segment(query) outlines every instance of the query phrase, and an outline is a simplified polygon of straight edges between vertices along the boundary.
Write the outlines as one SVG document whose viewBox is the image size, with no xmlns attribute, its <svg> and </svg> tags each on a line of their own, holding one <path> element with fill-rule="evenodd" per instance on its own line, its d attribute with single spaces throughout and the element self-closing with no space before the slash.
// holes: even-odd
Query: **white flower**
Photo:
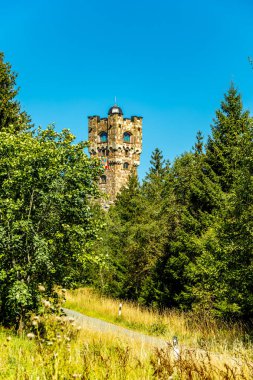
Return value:
<svg viewBox="0 0 253 380">
<path fill-rule="evenodd" d="M 46 308 L 49 308 L 51 305 L 52 304 L 48 301 L 44 299 L 43 298 L 42 302 Z"/>
<path fill-rule="evenodd" d="M 35 334 L 32 333 L 28 333 L 27 336 L 27 338 L 31 340 L 35 338 Z"/>
<path fill-rule="evenodd" d="M 45 292 L 45 287 L 43 285 L 39 285 L 38 288 L 39 291 L 41 292 Z"/>
</svg>

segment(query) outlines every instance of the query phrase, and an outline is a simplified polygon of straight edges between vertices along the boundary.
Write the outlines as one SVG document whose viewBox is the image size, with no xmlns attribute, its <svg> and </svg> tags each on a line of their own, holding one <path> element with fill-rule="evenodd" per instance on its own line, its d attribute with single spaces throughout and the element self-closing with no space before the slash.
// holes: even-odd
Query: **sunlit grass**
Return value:
<svg viewBox="0 0 253 380">
<path fill-rule="evenodd" d="M 63 338 L 57 341 L 52 340 L 52 344 L 48 346 L 46 341 L 40 338 L 28 340 L 26 336 L 20 337 L 9 331 L 0 329 L 0 379 L 23 380 L 61 380 L 65 379 L 100 380 L 148 380 L 155 379 L 159 380 L 178 379 L 186 380 L 191 379 L 201 380 L 236 379 L 253 379 L 252 356 L 239 353 L 236 359 L 225 355 L 215 356 L 203 351 L 182 349 L 179 358 L 175 359 L 171 345 L 163 349 L 156 349 L 149 345 L 142 342 L 124 337 L 120 337 L 113 333 L 99 332 L 94 332 L 88 329 L 81 329 L 75 337 L 70 338 L 73 327 L 72 323 L 68 326 L 59 324 L 59 328 L 57 332 L 52 326 L 54 333 L 50 332 L 50 321 L 47 326 L 49 336 L 54 334 Z"/>
<path fill-rule="evenodd" d="M 79 330 L 77 338 L 67 339 L 68 333 L 66 326 L 63 332 L 60 326 L 57 335 L 62 337 L 61 341 L 55 341 L 52 338 L 52 344 L 48 345 L 44 340 L 38 339 L 29 340 L 26 336 L 20 337 L 4 329 L 0 330 L 0 346 L 1 350 L 0 361 L 0 379 L 37 379 L 69 379 L 73 378 L 90 379 L 152 379 L 152 367 L 149 361 L 149 356 L 153 348 L 138 341 L 134 341 L 126 339 L 121 339 L 114 334 L 94 332 L 87 329 Z"/>
<path fill-rule="evenodd" d="M 187 313 L 174 310 L 167 310 L 161 314 L 152 310 L 149 310 L 129 302 L 124 302 L 123 304 L 121 317 L 118 316 L 118 310 L 120 301 L 104 297 L 98 294 L 89 288 L 83 288 L 66 292 L 66 307 L 80 312 L 89 316 L 99 318 L 146 334 L 159 336 L 170 342 L 174 335 L 177 336 L 181 345 L 194 348 L 200 348 L 211 351 L 224 353 L 229 352 L 246 351 L 252 349 L 252 345 L 243 327 L 239 324 L 228 324 L 217 321 L 205 314 L 199 315 L 192 313 Z"/>
<path fill-rule="evenodd" d="M 67 306 L 93 316 L 98 317 L 128 326 L 133 326 L 140 331 L 156 333 L 160 332 L 165 342 L 163 348 L 154 347 L 153 344 L 139 336 L 127 336 L 117 332 L 93 331 L 92 327 L 78 326 L 76 321 L 71 318 L 59 315 L 53 316 L 50 306 L 45 307 L 43 314 L 39 316 L 32 316 L 25 330 L 19 336 L 12 330 L 0 328 L 0 379 L 23 380 L 66 380 L 71 379 L 94 380 L 166 380 L 170 379 L 179 380 L 214 380 L 222 379 L 226 380 L 253 379 L 253 351 L 250 343 L 244 345 L 242 339 L 243 329 L 235 325 L 229 328 L 226 324 L 221 325 L 205 316 L 201 318 L 193 314 L 186 314 L 173 311 L 166 312 L 162 315 L 141 308 L 129 303 L 123 303 L 122 318 L 118 317 L 118 302 L 99 296 L 90 289 L 80 289 L 75 291 L 67 292 Z M 170 342 L 173 335 L 177 335 L 179 339 L 179 355 L 176 355 Z"/>
</svg>

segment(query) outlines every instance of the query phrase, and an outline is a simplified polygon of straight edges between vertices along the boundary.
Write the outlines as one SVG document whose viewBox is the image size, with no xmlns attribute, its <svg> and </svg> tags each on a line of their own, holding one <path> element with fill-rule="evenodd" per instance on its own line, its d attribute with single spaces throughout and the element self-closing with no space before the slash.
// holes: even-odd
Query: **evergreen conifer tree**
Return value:
<svg viewBox="0 0 253 380">
<path fill-rule="evenodd" d="M 243 111 L 243 107 L 241 97 L 238 93 L 233 84 L 232 83 L 221 104 L 221 108 L 216 111 L 216 118 L 212 127 L 212 135 L 209 139 L 206 148 L 207 161 L 219 178 L 223 191 L 229 191 L 233 183 L 235 172 L 240 166 L 241 157 L 237 155 L 236 152 L 241 149 L 241 141 L 240 137 L 249 129 L 250 124 L 249 111 Z"/>
<path fill-rule="evenodd" d="M 219 207 L 220 199 L 220 189 L 215 174 L 205 160 L 205 155 L 202 150 L 202 134 L 198 133 L 194 151 L 187 153 L 176 159 L 170 173 L 170 184 L 167 185 L 171 190 L 166 195 L 164 202 L 164 212 L 167 222 L 167 244 L 166 242 L 164 253 L 157 263 L 156 271 L 157 297 L 157 302 L 162 306 L 172 307 L 179 306 L 182 308 L 190 308 L 193 301 L 192 288 L 194 281 L 191 275 L 196 260 L 202 253 L 198 242 L 210 227 L 214 221 L 213 211 Z"/>
<path fill-rule="evenodd" d="M 208 139 L 206 163 L 213 170 L 221 186 L 220 195 L 217 187 L 217 197 L 221 201 L 213 211 L 213 224 L 205 232 L 198 241 L 199 248 L 202 253 L 196 260 L 189 273 L 192 280 L 191 291 L 195 298 L 193 307 L 209 308 L 216 315 L 224 317 L 248 317 L 253 314 L 252 287 L 252 241 L 251 237 L 252 211 L 252 161 L 253 147 L 252 121 L 248 111 L 243 111 L 241 98 L 232 84 L 221 105 L 221 109 L 216 112 L 216 119 L 212 136 Z"/>
<path fill-rule="evenodd" d="M 196 155 L 198 155 L 203 153 L 203 136 L 201 131 L 198 131 L 196 137 L 196 141 L 194 147 L 195 156 Z"/>
<path fill-rule="evenodd" d="M 151 203 L 153 203 L 154 207 L 161 209 L 165 188 L 165 183 L 169 176 L 170 166 L 169 161 L 165 161 L 162 151 L 157 148 L 152 152 L 150 163 L 150 168 L 144 180 L 142 189 L 144 193 Z"/>
<path fill-rule="evenodd" d="M 246 319 L 252 318 L 253 314 L 253 256 L 252 252 L 253 244 L 253 223 L 252 219 L 253 209 L 253 128 L 251 123 L 251 127 L 238 138 L 241 147 L 235 154 L 235 159 L 241 164 L 234 173 L 234 180 L 229 193 L 226 197 L 226 203 L 220 216 L 219 225 L 216 229 L 216 241 L 218 239 L 215 249 L 209 249 L 209 256 L 211 252 L 213 263 L 208 272 L 210 275 L 207 282 L 207 286 L 212 290 L 216 314 L 223 317 L 238 317 Z M 212 272 L 218 274 L 219 281 L 213 282 Z"/>
<path fill-rule="evenodd" d="M 11 70 L 11 65 L 4 62 L 4 54 L 0 52 L 0 131 L 6 130 L 4 131 L 17 132 L 29 128 L 30 124 L 30 119 L 26 112 L 22 112 L 19 102 L 15 99 L 18 93 L 18 89 L 16 87 L 16 79 L 17 75 Z"/>
<path fill-rule="evenodd" d="M 165 173 L 168 166 L 168 162 L 165 161 L 162 151 L 157 148 L 152 152 L 152 153 L 150 162 L 151 166 L 149 170 L 149 175 L 154 175 L 162 177 Z"/>
</svg>

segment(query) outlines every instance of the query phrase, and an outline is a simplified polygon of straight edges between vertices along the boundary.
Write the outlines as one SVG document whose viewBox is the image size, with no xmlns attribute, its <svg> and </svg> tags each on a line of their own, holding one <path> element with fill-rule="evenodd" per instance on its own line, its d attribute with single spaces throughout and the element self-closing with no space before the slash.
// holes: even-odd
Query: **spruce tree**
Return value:
<svg viewBox="0 0 253 380">
<path fill-rule="evenodd" d="M 170 163 L 164 159 L 162 151 L 157 148 L 152 152 L 150 163 L 150 167 L 148 173 L 147 173 L 143 183 L 143 191 L 146 196 L 153 204 L 157 203 L 155 207 L 161 209 L 164 196 L 164 192 L 166 191 L 165 187 L 166 187 L 165 183 L 168 178 L 170 170 Z"/>
<path fill-rule="evenodd" d="M 253 236 L 253 221 L 252 217 L 253 213 L 253 125 L 247 133 L 246 132 L 240 137 L 242 149 L 238 150 L 236 157 L 240 163 L 240 168 L 238 168 L 234 176 L 234 182 L 230 192 L 227 196 L 227 200 L 217 233 L 219 240 L 221 255 L 219 255 L 217 251 L 213 253 L 216 264 L 216 273 L 219 272 L 219 286 L 215 288 L 216 294 L 216 305 L 219 315 L 231 317 L 238 317 L 246 319 L 252 318 L 253 314 Z"/>
<path fill-rule="evenodd" d="M 157 148 L 152 152 L 152 153 L 150 162 L 151 166 L 149 170 L 148 176 L 154 175 L 158 176 L 163 177 L 168 167 L 169 163 L 164 159 L 162 151 Z"/>
<path fill-rule="evenodd" d="M 162 306 L 172 307 L 179 306 L 182 308 L 190 308 L 193 301 L 192 292 L 192 288 L 194 284 L 194 279 L 191 274 L 195 264 L 196 260 L 202 253 L 198 242 L 214 222 L 213 211 L 219 207 L 220 199 L 220 189 L 215 175 L 205 159 L 205 155 L 202 150 L 202 134 L 198 133 L 194 152 L 186 153 L 176 159 L 170 173 L 169 182 L 167 186 L 170 190 L 166 195 L 164 201 L 164 207 L 163 211 L 167 221 L 167 242 L 165 246 L 164 253 L 157 263 L 156 271 L 156 278 L 157 290 L 156 295 L 158 304 Z"/>
<path fill-rule="evenodd" d="M 198 131 L 196 137 L 196 141 L 194 147 L 194 151 L 195 155 L 199 155 L 203 153 L 203 136 L 201 131 Z"/>
<path fill-rule="evenodd" d="M 9 63 L 4 63 L 4 54 L 0 52 L 0 131 L 6 131 L 17 132 L 23 130 L 25 130 L 30 127 L 30 119 L 26 112 L 21 111 L 20 103 L 15 99 L 18 93 L 18 88 L 16 88 L 16 79 L 17 75 L 13 72 Z"/>
<path fill-rule="evenodd" d="M 191 291 L 194 296 L 194 307 L 208 308 L 216 315 L 223 317 L 248 317 L 253 315 L 252 282 L 252 248 L 253 244 L 251 236 L 252 224 L 252 172 L 253 136 L 252 121 L 248 111 L 243 111 L 242 100 L 232 84 L 221 105 L 221 109 L 216 112 L 215 126 L 213 127 L 212 134 L 208 141 L 206 162 L 215 174 L 221 187 L 220 193 L 217 187 L 217 197 L 221 201 L 213 211 L 213 224 L 205 232 L 198 241 L 199 248 L 202 253 L 196 260 L 189 273 L 192 282 Z"/>
<path fill-rule="evenodd" d="M 219 178 L 223 191 L 228 192 L 233 182 L 236 170 L 240 167 L 240 156 L 237 155 L 237 151 L 242 148 L 240 137 L 249 129 L 250 123 L 249 112 L 243 110 L 243 107 L 241 97 L 238 93 L 233 84 L 232 83 L 221 104 L 220 109 L 216 111 L 216 117 L 214 120 L 214 124 L 212 127 L 212 135 L 208 140 L 206 148 L 207 161 L 208 163 Z"/>
</svg>

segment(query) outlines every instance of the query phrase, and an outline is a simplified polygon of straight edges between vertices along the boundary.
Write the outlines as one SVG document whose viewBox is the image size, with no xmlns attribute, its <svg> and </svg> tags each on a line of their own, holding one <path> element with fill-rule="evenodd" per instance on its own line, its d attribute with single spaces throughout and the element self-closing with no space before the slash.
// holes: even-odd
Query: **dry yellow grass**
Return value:
<svg viewBox="0 0 253 380">
<path fill-rule="evenodd" d="M 44 342 L 19 337 L 0 329 L 0 379 L 21 380 L 56 380 L 71 379 L 94 380 L 149 380 L 153 379 L 160 380 L 170 379 L 179 380 L 203 380 L 214 380 L 218 379 L 231 380 L 244 379 L 249 380 L 253 379 L 253 369 L 250 363 L 250 357 L 238 357 L 236 361 L 229 356 L 215 357 L 203 351 L 183 350 L 179 358 L 175 360 L 171 347 L 155 350 L 151 347 L 130 339 L 119 337 L 112 333 L 100 333 L 82 329 L 75 338 L 65 339 L 71 335 L 66 327 L 63 332 L 61 328 L 56 334 L 63 337 L 59 342 L 52 339 L 53 345 L 48 345 Z"/>
<path fill-rule="evenodd" d="M 221 380 L 235 380 L 240 379 L 249 380 L 253 379 L 253 355 L 250 344 L 246 348 L 240 340 L 235 340 L 236 336 L 241 333 L 240 327 L 234 327 L 230 330 L 225 324 L 223 331 L 215 322 L 181 313 L 172 311 L 159 315 L 152 311 L 145 310 L 128 303 L 123 303 L 123 317 L 118 319 L 118 302 L 101 297 L 96 294 L 90 289 L 67 292 L 68 306 L 77 309 L 91 315 L 123 324 L 131 324 L 140 329 L 148 331 L 155 325 L 158 331 L 161 326 L 166 326 L 165 336 L 170 338 L 175 332 L 185 345 L 181 345 L 179 356 L 175 357 L 173 347 L 169 344 L 163 349 L 155 348 L 145 341 L 113 333 L 93 331 L 89 328 L 79 328 L 71 318 L 57 316 L 53 317 L 49 308 L 45 310 L 44 315 L 31 318 L 30 330 L 20 337 L 13 332 L 0 328 L 0 379 L 21 380 L 66 380 L 71 379 L 94 380 L 166 380 L 170 379 L 179 380 Z M 209 338 L 212 349 L 203 346 L 208 343 Z M 28 339 L 27 333 L 31 333 L 32 339 Z M 195 348 L 202 345 L 205 349 Z M 34 327 L 34 320 L 38 324 Z M 202 338 L 201 344 L 197 341 Z"/>
<path fill-rule="evenodd" d="M 59 330 L 56 335 L 63 338 L 59 341 L 52 338 L 49 345 L 47 341 L 34 339 L 30 340 L 25 336 L 19 337 L 12 333 L 2 329 L 0 332 L 0 347 L 1 351 L 0 360 L 0 379 L 31 380 L 51 380 L 79 378 L 84 379 L 125 379 L 127 380 L 152 379 L 152 367 L 149 361 L 149 358 L 153 348 L 137 341 L 120 338 L 113 334 L 95 332 L 85 329 L 79 330 L 77 338 L 68 338 L 71 336 L 65 327 L 64 332 L 59 326 Z"/>
<path fill-rule="evenodd" d="M 128 302 L 123 302 L 122 312 L 122 316 L 118 317 L 119 301 L 101 296 L 88 287 L 67 292 L 66 297 L 67 298 L 66 307 L 75 310 L 92 317 L 100 318 L 106 321 L 110 322 L 148 334 L 163 337 L 169 342 L 175 334 L 177 336 L 181 345 L 193 348 L 201 348 L 207 350 L 231 355 L 231 353 L 251 351 L 252 347 L 251 343 L 246 341 L 246 336 L 243 327 L 238 324 L 228 325 L 224 323 L 218 322 L 206 315 L 199 315 L 172 310 L 167 310 L 160 314 L 154 311 L 143 308 L 135 304 Z"/>
</svg>

